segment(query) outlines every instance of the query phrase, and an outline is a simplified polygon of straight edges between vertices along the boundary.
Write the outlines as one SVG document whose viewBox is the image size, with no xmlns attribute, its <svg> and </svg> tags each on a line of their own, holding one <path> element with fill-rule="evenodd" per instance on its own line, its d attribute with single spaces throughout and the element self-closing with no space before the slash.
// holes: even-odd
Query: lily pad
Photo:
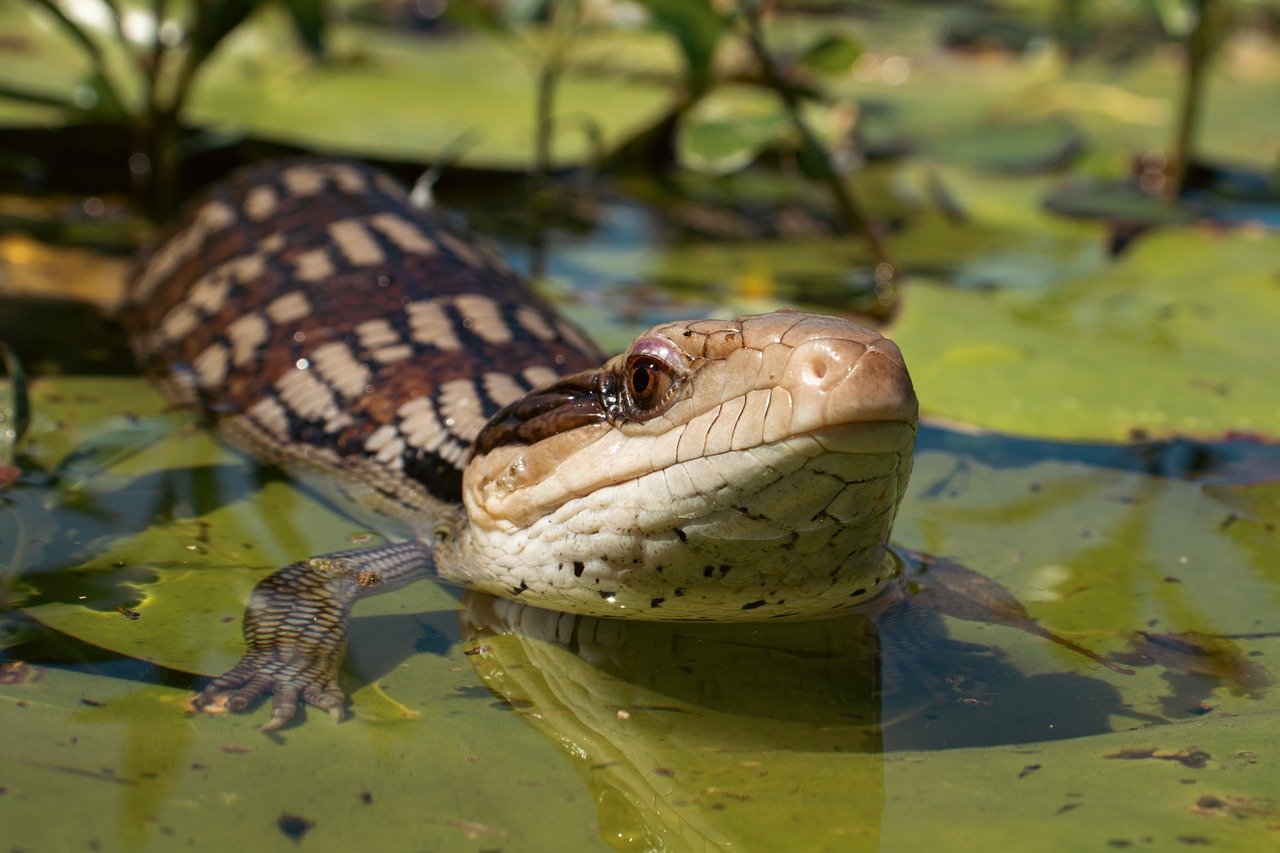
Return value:
<svg viewBox="0 0 1280 853">
<path fill-rule="evenodd" d="M 592 803 L 550 745 L 476 688 L 473 674 L 446 634 L 437 653 L 416 656 L 414 669 L 390 675 L 397 695 L 428 711 L 417 718 L 387 722 L 356 720 L 338 727 L 316 718 L 274 743 L 256 731 L 251 717 L 193 718 L 184 714 L 185 691 L 25 664 L 0 670 L 0 721 L 9 735 L 0 746 L 0 817 L 10 844 L 28 848 L 128 847 L 186 845 L 202 847 L 252 843 L 283 848 L 291 841 L 331 848 L 374 844 L 396 849 L 407 842 L 430 849 L 483 850 L 500 846 L 522 849 L 605 849 L 596 834 Z M 415 623 L 408 639 L 426 630 Z"/>
<path fill-rule="evenodd" d="M 893 334 L 904 350 L 926 414 L 993 430 L 1043 437 L 1122 441 L 1138 436 L 1251 434 L 1276 438 L 1280 414 L 1280 375 L 1273 331 L 1280 322 L 1280 291 L 1274 286 L 1275 258 L 1280 256 L 1280 237 L 1252 232 L 1227 234 L 1187 229 L 1169 229 L 1143 239 L 1110 270 L 1060 285 L 1051 291 L 1003 291 L 979 295 L 924 281 L 913 282 L 909 304 Z"/>
</svg>

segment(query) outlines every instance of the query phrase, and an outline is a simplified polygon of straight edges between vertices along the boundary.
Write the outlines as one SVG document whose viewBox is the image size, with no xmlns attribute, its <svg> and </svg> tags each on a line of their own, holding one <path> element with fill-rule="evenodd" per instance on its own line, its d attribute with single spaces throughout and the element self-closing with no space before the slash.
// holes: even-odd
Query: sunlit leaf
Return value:
<svg viewBox="0 0 1280 853">
<path fill-rule="evenodd" d="M 1259 233 L 1222 234 L 1171 228 L 1143 238 L 1107 272 L 1066 283 L 1049 292 L 1024 291 L 978 294 L 920 280 L 912 284 L 911 310 L 904 313 L 894 334 L 906 354 L 924 410 L 935 416 L 1002 431 L 1039 436 L 1121 440 L 1134 436 L 1257 434 L 1275 439 L 1280 421 L 1280 391 L 1272 329 L 1280 327 L 1280 293 L 1271 283 L 1280 237 Z"/>
</svg>

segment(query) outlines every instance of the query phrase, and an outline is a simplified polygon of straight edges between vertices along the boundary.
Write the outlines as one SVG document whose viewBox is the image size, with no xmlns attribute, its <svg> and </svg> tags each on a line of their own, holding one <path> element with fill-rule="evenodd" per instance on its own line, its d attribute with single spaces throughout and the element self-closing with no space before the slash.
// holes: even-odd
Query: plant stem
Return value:
<svg viewBox="0 0 1280 853">
<path fill-rule="evenodd" d="M 782 102 L 790 122 L 800 137 L 804 151 L 812 165 L 818 170 L 818 177 L 828 186 L 840 217 L 848 231 L 861 234 L 866 241 L 877 269 L 877 276 L 890 283 L 897 271 L 883 244 L 876 226 L 865 213 L 842 175 L 836 170 L 826 149 L 803 117 L 801 104 L 795 90 L 783 77 L 765 44 L 758 8 L 744 9 L 744 17 L 747 23 L 746 38 L 768 84 L 778 95 Z"/>
<path fill-rule="evenodd" d="M 1194 139 L 1200 116 L 1205 75 L 1212 53 L 1210 25 L 1208 20 L 1210 0 L 1194 0 L 1195 23 L 1187 35 L 1185 43 L 1185 55 L 1186 69 L 1173 151 L 1167 168 L 1166 194 L 1170 197 L 1175 197 L 1185 189 L 1191 165 L 1194 160 Z"/>
<path fill-rule="evenodd" d="M 580 21 L 580 4 L 575 0 L 559 0 L 553 7 L 553 41 L 545 60 L 539 63 L 537 78 L 535 129 L 535 156 L 533 174 L 539 182 L 545 179 L 553 167 L 553 148 L 556 131 L 555 103 L 559 85 L 568 64 L 568 58 Z"/>
<path fill-rule="evenodd" d="M 530 232 L 530 273 L 535 280 L 543 278 L 546 268 L 546 229 L 552 205 L 548 183 L 548 179 L 554 165 L 554 144 L 556 133 L 555 105 L 559 85 L 568 64 L 568 59 L 580 21 L 580 3 L 575 0 L 556 0 L 552 12 L 553 40 L 545 59 L 538 63 L 536 89 L 534 155 L 531 177 L 530 207 L 533 215 Z"/>
</svg>

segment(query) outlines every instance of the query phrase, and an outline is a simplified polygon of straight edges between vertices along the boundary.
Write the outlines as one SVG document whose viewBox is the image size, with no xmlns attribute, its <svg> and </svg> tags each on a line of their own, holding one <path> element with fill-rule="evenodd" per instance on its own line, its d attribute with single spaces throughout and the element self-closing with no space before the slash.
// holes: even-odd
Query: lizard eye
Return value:
<svg viewBox="0 0 1280 853">
<path fill-rule="evenodd" d="M 645 421 L 661 413 L 677 399 L 690 373 L 687 355 L 669 340 L 655 335 L 638 338 L 614 373 L 620 406 L 617 416 L 629 421 Z"/>
<path fill-rule="evenodd" d="M 640 413 L 647 413 L 661 406 L 675 383 L 676 379 L 668 365 L 650 355 L 634 355 L 627 360 L 626 371 L 627 392 L 633 407 Z"/>
</svg>

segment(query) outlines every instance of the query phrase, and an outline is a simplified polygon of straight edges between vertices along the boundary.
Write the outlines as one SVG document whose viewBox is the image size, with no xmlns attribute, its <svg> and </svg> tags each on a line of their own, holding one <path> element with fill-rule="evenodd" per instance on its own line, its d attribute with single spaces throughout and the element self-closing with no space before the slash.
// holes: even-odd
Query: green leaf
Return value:
<svg viewBox="0 0 1280 853">
<path fill-rule="evenodd" d="M 1047 437 L 1122 441 L 1134 436 L 1255 434 L 1275 439 L 1280 433 L 1280 383 L 1276 379 L 1272 329 L 1280 327 L 1280 292 L 1271 284 L 1280 238 L 1270 233 L 1215 233 L 1172 227 L 1143 238 L 1109 270 L 1066 282 L 1051 291 L 968 292 L 920 279 L 911 284 L 911 306 L 893 332 L 906 355 L 926 415 L 1006 432 Z"/>
<path fill-rule="evenodd" d="M 800 57 L 799 62 L 807 67 L 824 74 L 842 74 L 849 73 L 862 53 L 861 44 L 855 39 L 846 35 L 831 35 L 821 38 L 806 49 Z"/>
<path fill-rule="evenodd" d="M 745 168 L 764 150 L 777 146 L 792 133 L 791 124 L 772 93 L 760 87 L 734 84 L 719 85 L 682 116 L 677 138 L 678 154 L 681 164 L 696 171 L 711 174 L 728 174 Z"/>
<path fill-rule="evenodd" d="M 985 170 L 1009 174 L 1030 174 L 1061 171 L 1081 156 L 1087 148 L 1086 136 L 1071 122 L 1063 118 L 1056 117 L 1038 120 L 1019 119 L 1004 121 L 989 121 L 928 142 L 922 146 L 927 153 L 947 162 L 966 165 Z"/>
<path fill-rule="evenodd" d="M 607 850 L 596 834 L 592 804 L 554 748 L 480 689 L 460 649 L 413 656 L 413 666 L 384 673 L 390 690 L 425 713 L 396 721 L 353 719 L 337 726 L 315 714 L 308 723 L 269 739 L 257 731 L 253 716 L 190 717 L 183 710 L 188 691 L 31 664 L 6 670 L 0 685 L 0 724 L 9 735 L 0 749 L 5 770 L 0 815 L 8 842 L 28 849 L 73 849 L 103 844 L 132 849 L 169 846 L 234 847 L 252 833 L 257 844 L 286 849 L 297 843 L 326 849 L 401 848 L 410 837 L 414 848 L 477 851 L 500 846 L 523 850 Z M 395 640 L 411 643 L 424 633 L 450 643 L 458 628 L 439 623 L 402 625 Z"/>
</svg>

